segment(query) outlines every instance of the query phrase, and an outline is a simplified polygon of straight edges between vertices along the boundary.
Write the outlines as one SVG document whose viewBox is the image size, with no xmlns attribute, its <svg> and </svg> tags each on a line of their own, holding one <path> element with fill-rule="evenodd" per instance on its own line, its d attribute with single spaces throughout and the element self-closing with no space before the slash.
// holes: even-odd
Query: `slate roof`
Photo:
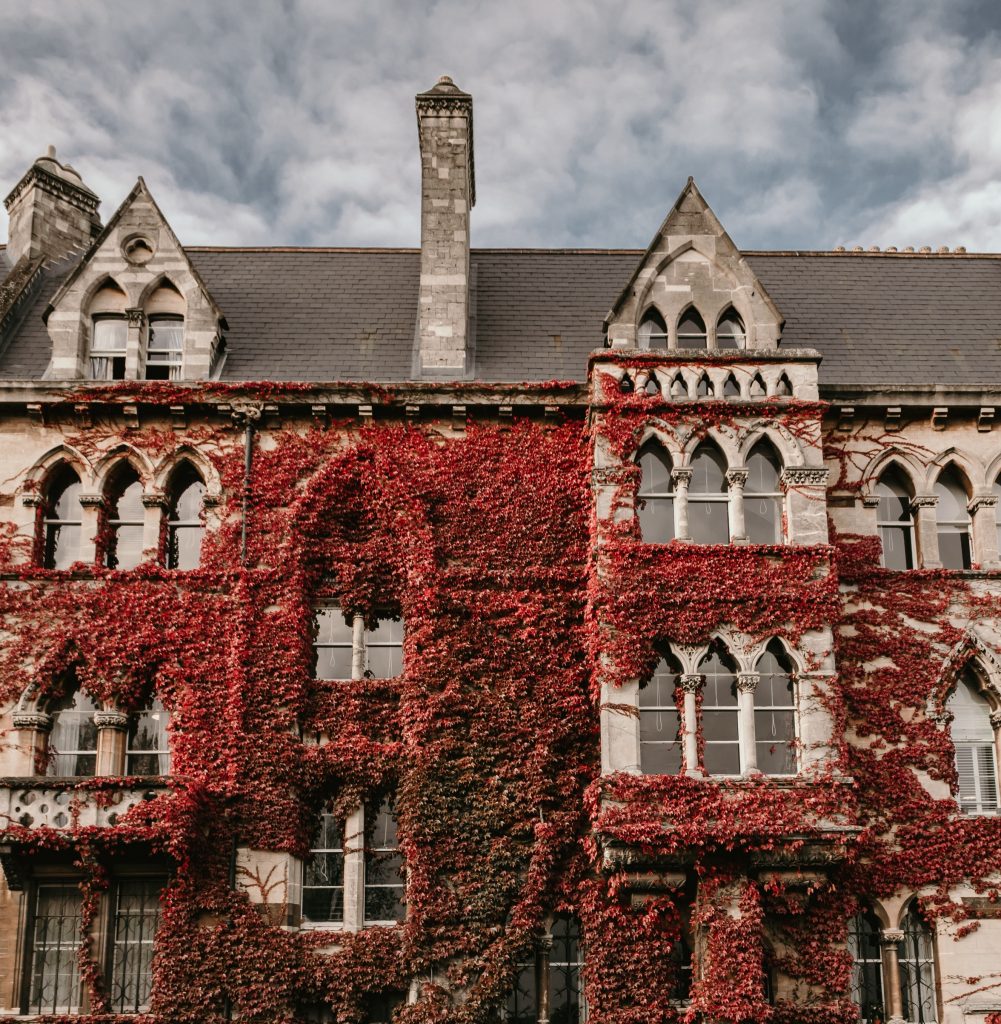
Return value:
<svg viewBox="0 0 1001 1024">
<path fill-rule="evenodd" d="M 1001 256 L 973 256 L 753 252 L 745 255 L 786 319 L 781 345 L 822 351 L 821 387 L 928 385 L 1001 385 Z M 228 355 L 222 378 L 233 380 L 401 381 L 411 377 L 419 278 L 419 250 L 190 248 L 190 259 L 228 321 Z M 588 354 L 601 346 L 603 318 L 641 257 L 642 251 L 475 249 L 475 377 L 492 382 L 585 378 Z M 48 270 L 0 354 L 0 379 L 38 379 L 49 360 L 49 340 L 41 318 L 49 299 L 74 264 L 71 260 Z"/>
</svg>

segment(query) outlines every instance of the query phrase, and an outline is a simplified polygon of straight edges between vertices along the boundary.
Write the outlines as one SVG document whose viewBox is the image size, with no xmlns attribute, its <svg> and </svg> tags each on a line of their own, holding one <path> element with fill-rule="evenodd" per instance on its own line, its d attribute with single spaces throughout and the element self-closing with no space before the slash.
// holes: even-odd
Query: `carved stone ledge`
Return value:
<svg viewBox="0 0 1001 1024">
<path fill-rule="evenodd" d="M 15 729 L 30 730 L 41 732 L 49 732 L 53 724 L 52 716 L 42 712 L 15 712 L 12 716 L 12 724 Z"/>
<path fill-rule="evenodd" d="M 125 730 L 128 726 L 129 716 L 123 712 L 115 711 L 99 711 L 94 714 L 94 721 L 97 728 L 99 729 Z"/>
<path fill-rule="evenodd" d="M 24 507 L 36 508 L 41 507 L 45 504 L 45 499 L 41 494 L 35 493 L 28 493 L 21 496 L 21 502 Z"/>
<path fill-rule="evenodd" d="M 782 472 L 781 477 L 782 484 L 788 487 L 810 486 L 815 487 L 826 487 L 830 471 L 825 467 L 797 466 L 795 467 L 785 467 Z"/>
<path fill-rule="evenodd" d="M 863 508 L 872 509 L 878 508 L 881 499 L 878 495 L 870 494 L 863 494 L 861 498 Z"/>
<path fill-rule="evenodd" d="M 78 499 L 81 506 L 85 508 L 90 508 L 103 509 L 105 505 L 105 500 L 104 495 L 97 493 L 89 493 L 87 494 L 81 494 Z"/>
<path fill-rule="evenodd" d="M 934 494 L 922 494 L 914 496 L 910 504 L 911 509 L 914 510 L 921 508 L 933 508 L 937 507 L 938 501 L 938 496 Z"/>
</svg>

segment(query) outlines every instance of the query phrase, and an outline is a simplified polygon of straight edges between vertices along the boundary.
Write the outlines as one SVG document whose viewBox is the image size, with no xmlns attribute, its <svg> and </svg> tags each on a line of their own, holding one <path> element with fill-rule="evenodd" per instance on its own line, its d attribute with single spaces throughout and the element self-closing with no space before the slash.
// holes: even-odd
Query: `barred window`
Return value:
<svg viewBox="0 0 1001 1024">
<path fill-rule="evenodd" d="M 364 917 L 366 923 L 402 921 L 404 917 L 404 862 L 398 846 L 396 817 L 392 799 L 386 798 L 378 808 L 372 806 L 366 807 L 366 841 L 364 872 Z"/>
<path fill-rule="evenodd" d="M 148 1011 L 151 992 L 154 939 L 160 920 L 160 896 L 165 883 L 163 878 L 138 878 L 119 881 L 115 887 L 112 952 L 110 967 L 109 992 L 112 1012 L 121 1013 L 139 1013 Z"/>
<path fill-rule="evenodd" d="M 80 1010 L 81 988 L 78 965 L 82 901 L 79 886 L 68 882 L 39 883 L 35 889 L 30 930 L 31 942 L 28 954 L 30 958 L 27 990 L 23 1012 L 30 1014 L 59 1014 L 76 1013 Z"/>
<path fill-rule="evenodd" d="M 883 971 L 879 921 L 870 910 L 854 916 L 849 924 L 848 947 L 853 959 L 851 985 L 852 999 L 859 1009 L 862 1024 L 883 1024 L 886 1018 L 883 997 Z"/>
<path fill-rule="evenodd" d="M 317 924 L 342 923 L 344 919 L 344 850 L 342 822 L 331 813 L 325 812 L 320 815 L 320 825 L 311 850 L 311 857 L 304 869 L 302 900 L 302 915 L 305 922 Z"/>
<path fill-rule="evenodd" d="M 551 942 L 539 950 L 533 960 L 518 966 L 515 984 L 500 1017 L 509 1024 L 535 1024 L 545 1018 L 552 1024 L 586 1024 L 587 1010 L 583 987 L 583 950 L 579 924 L 576 918 L 565 914 L 554 916 L 551 931 Z"/>
<path fill-rule="evenodd" d="M 934 1024 L 937 1020 L 937 1003 L 935 989 L 935 975 L 934 952 L 931 931 L 918 912 L 916 905 L 912 903 L 902 923 L 904 935 L 899 958 L 901 989 L 904 1019 L 909 1024 Z"/>
</svg>

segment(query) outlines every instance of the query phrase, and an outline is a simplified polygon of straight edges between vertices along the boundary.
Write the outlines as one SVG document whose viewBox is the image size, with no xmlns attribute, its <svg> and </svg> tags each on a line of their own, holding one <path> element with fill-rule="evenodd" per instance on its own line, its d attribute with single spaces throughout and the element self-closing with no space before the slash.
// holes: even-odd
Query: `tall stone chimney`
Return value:
<svg viewBox="0 0 1001 1024">
<path fill-rule="evenodd" d="M 46 155 L 38 158 L 6 198 L 5 205 L 9 215 L 9 226 L 7 256 L 13 266 L 23 255 L 33 259 L 40 256 L 51 262 L 88 246 L 101 230 L 101 222 L 97 211 L 100 201 L 97 195 L 84 185 L 80 176 L 69 164 L 62 164 L 57 160 L 54 147 L 50 146 Z"/>
<path fill-rule="evenodd" d="M 421 250 L 417 370 L 421 376 L 462 378 L 471 368 L 471 348 L 469 334 L 469 212 L 475 201 L 472 98 L 444 75 L 432 89 L 416 96 L 422 170 L 421 215 Z"/>
</svg>

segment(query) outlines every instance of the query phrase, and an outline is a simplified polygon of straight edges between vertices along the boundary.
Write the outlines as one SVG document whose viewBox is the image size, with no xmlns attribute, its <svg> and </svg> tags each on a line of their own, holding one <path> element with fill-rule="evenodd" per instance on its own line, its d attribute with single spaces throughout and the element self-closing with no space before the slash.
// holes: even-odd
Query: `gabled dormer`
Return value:
<svg viewBox="0 0 1001 1024">
<path fill-rule="evenodd" d="M 216 375 L 221 364 L 225 320 L 141 177 L 134 188 L 55 295 L 44 315 L 52 346 L 52 357 L 46 376 L 51 379 L 136 380 L 200 380 Z"/>
<path fill-rule="evenodd" d="M 690 178 L 605 320 L 606 343 L 613 348 L 654 348 L 692 350 L 776 349 L 780 337 L 783 317 Z"/>
</svg>

